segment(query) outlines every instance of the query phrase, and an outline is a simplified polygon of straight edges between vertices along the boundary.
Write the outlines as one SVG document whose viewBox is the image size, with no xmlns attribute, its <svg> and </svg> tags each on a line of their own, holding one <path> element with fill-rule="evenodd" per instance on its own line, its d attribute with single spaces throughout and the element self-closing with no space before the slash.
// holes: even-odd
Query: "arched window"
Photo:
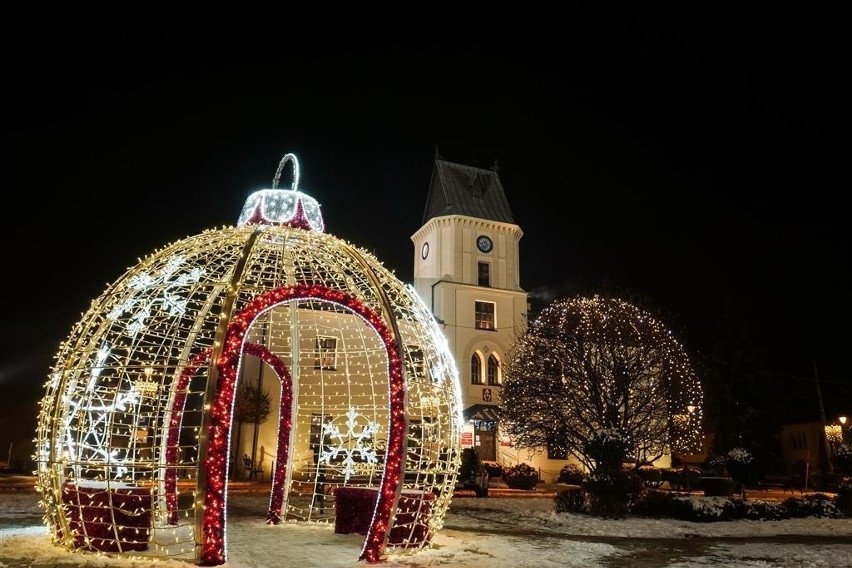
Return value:
<svg viewBox="0 0 852 568">
<path fill-rule="evenodd" d="M 488 358 L 487 371 L 487 377 L 488 385 L 500 385 L 502 382 L 502 378 L 500 370 L 499 361 L 493 352 Z"/>
<path fill-rule="evenodd" d="M 471 376 L 471 384 L 483 384 L 482 375 L 482 362 L 479 353 L 474 353 L 471 358 L 470 368 Z"/>
</svg>

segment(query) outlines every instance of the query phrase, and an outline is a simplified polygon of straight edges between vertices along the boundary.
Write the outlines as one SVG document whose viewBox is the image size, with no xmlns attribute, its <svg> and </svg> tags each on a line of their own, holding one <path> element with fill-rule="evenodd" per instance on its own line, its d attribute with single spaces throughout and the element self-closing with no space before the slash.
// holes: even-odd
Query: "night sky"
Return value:
<svg viewBox="0 0 852 568">
<path fill-rule="evenodd" d="M 0 398 L 6 403 L 38 398 L 60 342 L 104 288 L 156 248 L 210 228 L 234 224 L 248 194 L 270 186 L 281 156 L 294 152 L 303 172 L 299 188 L 320 201 L 328 232 L 373 252 L 405 282 L 411 282 L 414 252 L 410 236 L 420 227 L 436 148 L 445 160 L 488 169 L 495 160 L 517 223 L 521 226 L 521 285 L 537 301 L 598 290 L 642 296 L 659 308 L 690 350 L 704 353 L 726 301 L 743 317 L 757 364 L 778 382 L 774 401 L 818 420 L 814 362 L 818 371 L 827 414 L 852 413 L 852 375 L 847 366 L 850 338 L 848 205 L 850 141 L 849 35 L 839 14 L 798 6 L 796 13 L 737 8 L 737 12 L 603 7 L 593 9 L 567 8 L 565 13 L 464 15 L 454 10 L 405 14 L 342 14 L 334 25 L 322 14 L 283 12 L 134 15 L 62 13 L 19 15 L 3 23 L 5 222 L 2 227 L 6 256 L 0 366 Z M 290 187 L 289 167 L 280 187 Z"/>
</svg>

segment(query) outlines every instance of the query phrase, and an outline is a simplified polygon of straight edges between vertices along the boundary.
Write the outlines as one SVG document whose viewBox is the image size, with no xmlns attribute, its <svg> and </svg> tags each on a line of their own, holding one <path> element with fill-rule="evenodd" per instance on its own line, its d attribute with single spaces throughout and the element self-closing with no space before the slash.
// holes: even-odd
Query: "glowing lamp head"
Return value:
<svg viewBox="0 0 852 568">
<path fill-rule="evenodd" d="M 320 205 L 316 200 L 308 195 L 297 190 L 299 178 L 299 169 L 296 157 L 292 154 L 287 154 L 281 159 L 271 189 L 265 189 L 257 191 L 251 194 L 246 201 L 241 212 L 237 225 L 242 226 L 257 224 L 274 225 L 281 225 L 315 231 L 324 232 L 324 223 L 320 210 Z M 277 189 L 282 170 L 288 161 L 292 161 L 294 175 L 291 189 L 285 190 Z"/>
</svg>

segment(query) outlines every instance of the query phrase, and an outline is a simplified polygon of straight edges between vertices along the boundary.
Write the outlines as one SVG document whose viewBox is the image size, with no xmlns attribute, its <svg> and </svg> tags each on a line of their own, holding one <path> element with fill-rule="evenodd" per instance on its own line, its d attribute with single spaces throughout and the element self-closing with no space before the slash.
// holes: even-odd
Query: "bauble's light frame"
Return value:
<svg viewBox="0 0 852 568">
<path fill-rule="evenodd" d="M 198 564 L 217 565 L 227 561 L 227 494 L 233 460 L 232 427 L 234 396 L 248 357 L 254 357 L 278 377 L 275 467 L 271 477 L 267 523 L 286 525 L 288 520 L 318 520 L 310 515 L 317 498 L 333 510 L 334 496 L 326 493 L 326 474 L 341 471 L 334 452 L 347 450 L 343 445 L 324 452 L 312 467 L 297 459 L 316 438 L 305 426 L 310 416 L 364 416 L 372 435 L 359 437 L 362 475 L 350 476 L 357 453 L 348 448 L 346 472 L 336 485 L 375 488 L 378 497 L 359 558 L 372 563 L 385 559 L 401 493 L 423 495 L 413 521 L 396 529 L 412 532 L 392 547 L 404 553 L 428 546 L 450 503 L 458 471 L 462 422 L 460 388 L 455 363 L 438 324 L 411 286 L 403 284 L 370 253 L 325 232 L 317 201 L 296 190 L 299 175 L 296 157 L 288 153 L 280 163 L 272 188 L 251 194 L 237 225 L 205 231 L 157 250 L 115 280 L 92 304 L 61 345 L 42 398 L 37 431 L 38 482 L 47 524 L 56 542 L 69 548 L 175 557 L 193 556 Z M 338 340 L 340 368 L 329 370 L 314 364 L 313 342 L 322 332 Z M 290 191 L 276 188 L 283 166 L 292 163 L 295 177 Z"/>
</svg>

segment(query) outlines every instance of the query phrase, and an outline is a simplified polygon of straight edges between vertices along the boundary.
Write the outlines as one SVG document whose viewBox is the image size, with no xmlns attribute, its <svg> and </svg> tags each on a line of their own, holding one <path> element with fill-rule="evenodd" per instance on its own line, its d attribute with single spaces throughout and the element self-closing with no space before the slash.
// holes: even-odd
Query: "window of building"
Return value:
<svg viewBox="0 0 852 568">
<path fill-rule="evenodd" d="M 807 440 L 805 434 L 802 432 L 798 432 L 792 433 L 792 431 L 789 435 L 790 445 L 793 449 L 807 449 Z"/>
<path fill-rule="evenodd" d="M 488 385 L 499 385 L 502 383 L 499 362 L 496 356 L 492 353 L 488 358 L 487 369 L 487 381 Z"/>
<path fill-rule="evenodd" d="M 482 362 L 479 353 L 474 353 L 471 358 L 471 364 L 470 368 L 471 376 L 471 384 L 483 384 L 482 375 Z"/>
<path fill-rule="evenodd" d="M 474 430 L 477 432 L 496 432 L 497 428 L 497 422 L 489 420 L 474 420 Z"/>
<path fill-rule="evenodd" d="M 315 369 L 330 370 L 336 370 L 337 344 L 337 337 L 317 336 L 316 341 L 316 346 Z"/>
<path fill-rule="evenodd" d="M 478 262 L 478 285 L 483 286 L 490 287 L 490 264 L 486 262 Z"/>
<path fill-rule="evenodd" d="M 495 304 L 492 302 L 485 302 L 477 301 L 475 304 L 475 328 L 483 330 L 495 330 Z"/>
<path fill-rule="evenodd" d="M 547 459 L 553 459 L 564 460 L 568 459 L 569 453 L 567 448 L 562 448 L 560 444 L 558 444 L 548 441 L 547 446 Z"/>
</svg>

